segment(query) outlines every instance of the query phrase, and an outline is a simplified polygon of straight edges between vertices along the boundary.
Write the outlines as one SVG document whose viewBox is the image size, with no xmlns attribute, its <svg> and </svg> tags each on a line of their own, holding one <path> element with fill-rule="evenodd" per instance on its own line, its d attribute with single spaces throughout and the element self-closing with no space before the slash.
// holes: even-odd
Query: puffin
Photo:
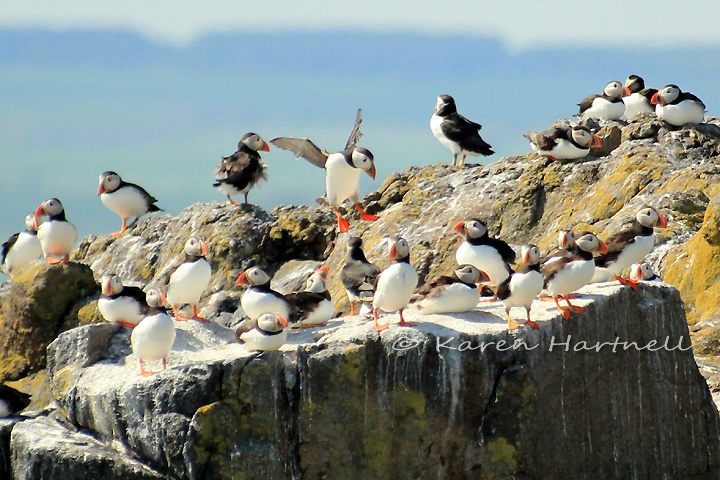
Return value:
<svg viewBox="0 0 720 480">
<path fill-rule="evenodd" d="M 607 245 L 595 235 L 589 232 L 585 232 L 576 238 L 576 251 L 565 255 L 558 260 L 542 266 L 540 270 L 544 278 L 544 285 L 560 311 L 564 319 L 569 319 L 572 311 L 583 313 L 584 309 L 579 306 L 571 305 L 569 295 L 589 283 L 595 270 L 595 264 L 593 258 L 594 253 L 605 254 L 608 250 Z M 559 301 L 560 297 L 567 303 L 568 308 L 560 306 Z"/>
<path fill-rule="evenodd" d="M 592 279 L 593 283 L 610 280 L 614 276 L 621 284 L 630 286 L 634 289 L 638 289 L 636 280 L 622 278 L 621 272 L 635 263 L 640 263 L 652 251 L 655 241 L 654 228 L 666 228 L 668 224 L 666 217 L 656 209 L 650 206 L 643 206 L 636 214 L 631 226 L 606 240 L 608 252 L 595 258 L 596 271 Z"/>
<path fill-rule="evenodd" d="M 498 286 L 509 277 L 512 271 L 510 265 L 516 261 L 516 253 L 507 243 L 502 240 L 490 237 L 485 223 L 477 218 L 466 221 L 457 223 L 454 227 L 454 231 L 465 238 L 465 241 L 461 244 L 456 253 L 456 260 L 459 265 L 469 264 L 486 273 L 489 278 L 488 284 L 492 286 Z"/>
<path fill-rule="evenodd" d="M 191 236 L 186 242 L 184 246 L 185 257 L 183 262 L 170 272 L 167 291 L 167 302 L 172 307 L 176 320 L 183 321 L 190 319 L 206 323 L 208 320 L 198 315 L 198 304 L 201 296 L 211 279 L 211 267 L 206 257 L 209 252 L 208 246 L 204 240 L 197 236 Z M 189 318 L 180 314 L 179 307 L 183 304 L 190 304 L 193 308 L 193 316 Z"/>
<path fill-rule="evenodd" d="M 231 205 L 240 206 L 232 197 L 232 195 L 244 194 L 244 204 L 248 204 L 248 194 L 251 189 L 263 181 L 267 179 L 267 165 L 260 161 L 259 151 L 269 151 L 269 145 L 256 133 L 248 132 L 239 141 L 237 151 L 228 157 L 223 157 L 221 163 L 216 166 L 215 172 L 216 180 L 213 185 L 226 195 Z"/>
<path fill-rule="evenodd" d="M 586 157 L 589 153 L 591 148 L 599 148 L 602 144 L 600 138 L 594 134 L 585 126 L 574 126 L 572 127 L 558 127 L 548 130 L 540 132 L 530 132 L 524 136 L 530 141 L 531 148 L 540 155 L 554 161 L 578 159 Z"/>
<path fill-rule="evenodd" d="M 443 276 L 432 282 L 424 285 L 410 298 L 410 306 L 417 309 L 421 314 L 446 313 L 458 313 L 470 311 L 477 305 L 480 299 L 480 294 L 477 284 L 489 280 L 486 274 L 471 265 L 461 265 L 449 276 Z"/>
<path fill-rule="evenodd" d="M 34 224 L 41 247 L 44 256 L 50 264 L 69 263 L 69 255 L 77 238 L 77 232 L 75 227 L 71 223 L 66 220 L 64 208 L 59 199 L 55 198 L 51 198 L 42 203 L 36 210 L 34 216 Z M 41 224 L 39 224 L 41 217 L 48 215 L 48 219 Z"/>
<path fill-rule="evenodd" d="M 0 384 L 0 418 L 5 418 L 16 414 L 26 408 L 30 403 L 31 396 L 23 392 L 21 392 L 5 384 Z"/>
<path fill-rule="evenodd" d="M 655 281 L 659 282 L 662 281 L 660 277 L 655 274 L 651 266 L 644 262 L 642 263 L 638 263 L 631 265 L 630 270 L 630 279 L 637 281 Z"/>
<path fill-rule="evenodd" d="M 462 155 L 458 166 L 463 166 L 466 156 L 488 156 L 495 153 L 490 145 L 483 140 L 478 132 L 483 127 L 479 124 L 471 121 L 457 113 L 457 108 L 453 97 L 449 95 L 441 95 L 436 99 L 435 111 L 430 120 L 430 127 L 433 134 L 441 144 L 450 150 L 453 155 L 452 166 L 456 165 L 458 155 Z"/>
<path fill-rule="evenodd" d="M 554 252 L 541 261 L 541 265 L 543 265 L 558 260 L 569 253 L 575 253 L 576 246 L 574 233 L 569 229 L 563 229 L 558 232 L 558 242 L 559 248 Z"/>
<path fill-rule="evenodd" d="M 389 324 L 379 325 L 379 311 L 390 312 L 399 311 L 400 325 L 407 326 L 414 326 L 414 324 L 404 321 L 403 311 L 409 302 L 418 282 L 418 275 L 415 269 L 409 262 L 410 254 L 410 247 L 405 239 L 397 236 L 390 236 L 389 241 L 389 258 L 395 262 L 381 272 L 378 278 L 376 290 L 373 299 L 373 308 L 374 326 L 376 331 L 380 332 L 388 328 Z"/>
<path fill-rule="evenodd" d="M 334 315 L 334 306 L 326 286 L 326 280 L 330 268 L 326 266 L 322 266 L 307 279 L 305 288 L 303 291 L 285 295 L 285 297 L 292 307 L 292 314 L 289 320 L 293 328 L 308 328 L 323 325 Z"/>
<path fill-rule="evenodd" d="M 4 242 L 0 248 L 0 266 L 3 272 L 13 278 L 13 273 L 36 261 L 43 254 L 41 245 L 38 239 L 33 214 L 28 214 L 25 220 L 25 230 L 21 232 L 11 235 L 6 242 Z"/>
<path fill-rule="evenodd" d="M 133 183 L 126 182 L 116 173 L 112 171 L 106 171 L 99 176 L 98 194 L 103 204 L 109 209 L 119 215 L 122 219 L 122 223 L 121 230 L 112 234 L 112 238 L 117 238 L 127 230 L 135 225 L 143 215 L 154 212 L 163 211 L 156 205 L 157 199 L 151 195 L 142 187 Z M 131 218 L 135 218 L 128 227 L 127 222 Z"/>
<path fill-rule="evenodd" d="M 503 301 L 508 322 L 508 330 L 514 330 L 519 328 L 523 325 L 511 319 L 510 313 L 512 306 L 522 306 L 526 309 L 527 317 L 525 324 L 535 330 L 539 330 L 539 324 L 530 320 L 530 313 L 532 302 L 540 293 L 544 285 L 544 278 L 540 271 L 540 251 L 536 245 L 522 245 L 521 250 L 522 266 L 503 282 L 499 287 L 497 293 L 498 299 Z"/>
<path fill-rule="evenodd" d="M 367 213 L 359 202 L 359 185 L 360 175 L 362 170 L 374 180 L 376 176 L 376 171 L 373 154 L 367 149 L 356 145 L 361 135 L 359 127 L 362 121 L 361 110 L 358 109 L 354 127 L 343 151 L 332 153 L 322 150 L 308 138 L 277 137 L 269 142 L 279 148 L 291 151 L 299 158 L 301 157 L 318 167 L 325 169 L 326 173 L 326 193 L 327 203 L 332 206 L 337 219 L 338 230 L 342 233 L 346 233 L 349 229 L 350 225 L 349 221 L 342 217 L 338 207 L 348 200 L 352 202 L 364 221 L 374 221 L 379 220 L 377 216 Z"/>
<path fill-rule="evenodd" d="M 350 315 L 356 315 L 356 304 L 368 303 L 372 302 L 377 283 L 377 279 L 381 271 L 379 267 L 367 260 L 362 249 L 362 239 L 359 237 L 351 237 L 348 241 L 348 248 L 346 260 L 340 272 L 341 281 L 345 289 L 349 299 L 351 308 Z"/>
<path fill-rule="evenodd" d="M 625 106 L 625 115 L 628 120 L 632 120 L 639 115 L 643 113 L 655 113 L 655 108 L 651 101 L 652 97 L 657 93 L 657 89 L 645 88 L 645 83 L 643 78 L 637 75 L 630 75 L 626 80 L 624 87 L 624 95 L 622 99 Z"/>
<path fill-rule="evenodd" d="M 677 85 L 669 84 L 662 88 L 652 96 L 651 103 L 655 104 L 655 110 L 657 117 L 669 124 L 678 127 L 682 126 L 689 123 L 703 123 L 706 108 L 704 103 L 696 96 L 691 93 L 681 91 Z"/>
<path fill-rule="evenodd" d="M 101 285 L 102 295 L 98 301 L 98 309 L 105 320 L 109 322 L 118 324 L 129 328 L 133 328 L 147 315 L 148 307 L 146 300 L 147 294 L 141 289 L 134 286 L 124 286 L 119 277 L 115 274 L 110 273 L 103 276 L 101 280 Z"/>
<path fill-rule="evenodd" d="M 145 369 L 144 362 L 158 360 L 162 360 L 163 370 L 167 369 L 167 358 L 174 342 L 176 334 L 173 318 L 167 314 L 164 308 L 166 300 L 161 291 L 155 288 L 149 288 L 146 295 L 146 302 L 149 307 L 147 314 L 132 331 L 130 338 L 133 354 L 139 362 L 141 376 L 150 376 L 154 373 Z"/>
<path fill-rule="evenodd" d="M 255 351 L 276 351 L 286 342 L 287 336 L 287 321 L 283 316 L 273 313 L 264 313 L 254 320 L 249 318 L 240 323 L 236 331 L 236 337 L 248 350 Z"/>
<path fill-rule="evenodd" d="M 252 320 L 257 320 L 263 313 L 275 313 L 286 319 L 290 318 L 293 308 L 287 298 L 282 294 L 272 289 L 270 286 L 271 277 L 264 271 L 257 267 L 251 267 L 241 273 L 236 280 L 236 285 L 247 288 L 241 298 L 241 306 L 246 315 Z"/>
<path fill-rule="evenodd" d="M 624 92 L 624 88 L 622 83 L 618 81 L 612 81 L 606 85 L 602 94 L 596 94 L 586 97 L 579 105 L 580 109 L 578 114 L 582 119 L 595 118 L 610 120 L 618 120 L 625 113 L 625 105 L 622 100 L 622 96 Z"/>
</svg>

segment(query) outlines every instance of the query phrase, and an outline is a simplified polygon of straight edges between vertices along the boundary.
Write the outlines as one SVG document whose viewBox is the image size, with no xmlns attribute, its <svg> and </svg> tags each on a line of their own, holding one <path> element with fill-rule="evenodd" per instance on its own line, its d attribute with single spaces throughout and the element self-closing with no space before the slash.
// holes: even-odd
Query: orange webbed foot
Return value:
<svg viewBox="0 0 720 480">
<path fill-rule="evenodd" d="M 637 281 L 630 279 L 626 279 L 622 277 L 618 276 L 617 275 L 617 279 L 622 285 L 626 285 L 629 286 L 634 290 L 638 290 L 639 286 L 638 285 L 638 281 Z"/>
<path fill-rule="evenodd" d="M 518 329 L 523 325 L 513 320 L 508 318 L 508 330 L 514 330 Z"/>
<path fill-rule="evenodd" d="M 533 321 L 529 320 L 525 322 L 525 324 L 535 330 L 539 330 L 540 329 L 539 324 Z"/>
<path fill-rule="evenodd" d="M 569 308 L 559 307 L 559 309 L 563 318 L 566 320 L 568 320 L 569 319 L 571 315 L 571 311 Z"/>
<path fill-rule="evenodd" d="M 584 308 L 580 306 L 573 305 L 569 305 L 569 308 L 573 311 L 577 312 L 579 314 L 583 314 L 584 312 Z"/>
<path fill-rule="evenodd" d="M 124 321 L 120 321 L 116 322 L 118 325 L 132 329 L 136 327 L 136 324 L 134 324 Z"/>
</svg>

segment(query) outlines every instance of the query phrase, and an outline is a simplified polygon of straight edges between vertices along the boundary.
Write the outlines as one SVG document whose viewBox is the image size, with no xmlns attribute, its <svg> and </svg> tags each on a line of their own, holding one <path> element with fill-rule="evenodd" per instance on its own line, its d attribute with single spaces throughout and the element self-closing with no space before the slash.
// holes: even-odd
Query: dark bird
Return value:
<svg viewBox="0 0 720 480">
<path fill-rule="evenodd" d="M 232 205 L 240 206 L 232 197 L 232 195 L 244 194 L 244 203 L 248 204 L 248 192 L 261 182 L 267 179 L 267 165 L 261 162 L 258 151 L 269 151 L 269 145 L 256 133 L 248 132 L 240 140 L 237 151 L 228 157 L 223 157 L 221 163 L 217 165 L 215 172 L 216 180 L 213 185 L 226 195 Z"/>
<path fill-rule="evenodd" d="M 482 126 L 469 120 L 458 113 L 454 99 L 449 95 L 440 95 L 437 99 L 434 113 L 430 121 L 430 129 L 439 142 L 452 152 L 453 156 L 452 165 L 456 165 L 458 155 L 462 155 L 458 166 L 463 166 L 467 155 L 476 156 L 482 155 L 487 156 L 495 153 L 490 145 L 485 142 L 478 133 Z"/>
<path fill-rule="evenodd" d="M 691 93 L 681 91 L 677 85 L 669 84 L 662 88 L 652 97 L 651 102 L 656 105 L 655 110 L 657 117 L 674 126 L 682 126 L 689 123 L 703 123 L 706 108 L 704 103 L 696 96 Z"/>
<path fill-rule="evenodd" d="M 30 403 L 31 396 L 15 389 L 4 384 L 0 384 L 0 418 L 8 417 L 21 411 L 27 407 Z"/>
<path fill-rule="evenodd" d="M 625 105 L 622 100 L 622 96 L 624 92 L 623 84 L 618 81 L 613 81 L 607 84 L 602 94 L 596 94 L 586 97 L 579 105 L 580 109 L 577 115 L 584 119 L 591 118 L 596 118 L 610 120 L 618 120 L 625 113 Z"/>
<path fill-rule="evenodd" d="M 37 231 L 37 236 L 42 248 L 43 254 L 50 264 L 69 263 L 69 255 L 77 238 L 77 229 L 66 219 L 64 207 L 58 198 L 51 198 L 42 203 L 36 210 L 34 216 L 34 225 Z M 47 220 L 40 224 L 40 218 L 47 215 Z"/>
<path fill-rule="evenodd" d="M 645 88 L 645 83 L 642 77 L 635 75 L 630 75 L 627 79 L 624 86 L 624 95 L 622 99 L 625 105 L 625 115 L 628 120 L 632 120 L 639 115 L 643 113 L 655 113 L 655 108 L 651 101 L 652 97 L 657 93 L 657 89 Z"/>
<path fill-rule="evenodd" d="M 524 135 L 530 142 L 531 148 L 540 155 L 553 160 L 563 160 L 576 159 L 586 157 L 589 153 L 591 148 L 597 148 L 601 146 L 601 142 L 598 136 L 594 134 L 585 126 L 576 126 L 572 127 L 557 127 L 541 132 L 530 132 Z"/>
<path fill-rule="evenodd" d="M 33 214 L 26 215 L 25 224 L 26 228 L 24 231 L 11 235 L 6 242 L 4 242 L 0 248 L 0 265 L 2 272 L 8 274 L 12 279 L 14 273 L 37 260 L 42 254 L 42 248 L 38 238 Z"/>
<path fill-rule="evenodd" d="M 421 286 L 411 298 L 410 304 L 418 309 L 421 314 L 446 313 L 457 313 L 470 311 L 477 305 L 480 299 L 480 293 L 476 284 L 489 280 L 486 274 L 471 265 L 461 265 L 449 276 L 441 276 L 436 280 Z"/>
<path fill-rule="evenodd" d="M 500 239 L 490 237 L 485 223 L 477 218 L 464 222 L 460 222 L 454 226 L 454 231 L 465 238 L 465 241 L 461 244 L 456 253 L 456 260 L 459 265 L 469 264 L 486 273 L 489 278 L 488 285 L 497 286 L 507 279 L 512 271 L 510 265 L 515 263 L 516 253 L 507 243 Z"/>
<path fill-rule="evenodd" d="M 377 283 L 377 278 L 381 272 L 380 268 L 368 261 L 362 249 L 362 240 L 358 237 L 351 237 L 348 241 L 348 248 L 346 260 L 340 272 L 341 281 L 347 293 L 350 303 L 351 308 L 350 315 L 356 315 L 356 304 L 367 303 L 371 305 Z"/>
</svg>

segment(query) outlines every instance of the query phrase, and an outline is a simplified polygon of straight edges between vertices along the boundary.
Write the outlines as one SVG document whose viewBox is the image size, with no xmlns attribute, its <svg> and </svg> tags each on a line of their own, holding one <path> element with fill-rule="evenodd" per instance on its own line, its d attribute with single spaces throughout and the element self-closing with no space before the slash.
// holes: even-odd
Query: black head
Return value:
<svg viewBox="0 0 720 480">
<path fill-rule="evenodd" d="M 437 97 L 435 109 L 435 114 L 442 117 L 457 112 L 455 102 L 452 96 L 444 94 Z"/>
</svg>

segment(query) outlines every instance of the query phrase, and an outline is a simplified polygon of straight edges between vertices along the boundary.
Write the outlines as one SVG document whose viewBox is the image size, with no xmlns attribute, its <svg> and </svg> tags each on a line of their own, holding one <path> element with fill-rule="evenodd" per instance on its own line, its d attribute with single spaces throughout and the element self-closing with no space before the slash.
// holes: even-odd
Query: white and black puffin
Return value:
<svg viewBox="0 0 720 480">
<path fill-rule="evenodd" d="M 244 194 L 244 203 L 248 204 L 248 192 L 261 182 L 267 179 L 267 165 L 261 161 L 258 151 L 269 151 L 269 145 L 256 133 L 248 132 L 240 140 L 237 151 L 228 157 L 223 157 L 221 163 L 217 165 L 215 172 L 216 180 L 213 185 L 226 195 L 232 205 L 240 206 L 232 197 L 232 195 Z"/>
<path fill-rule="evenodd" d="M 17 390 L 7 385 L 0 383 L 0 418 L 5 418 L 16 414 L 26 408 L 31 403 L 31 396 L 23 392 Z"/>
<path fill-rule="evenodd" d="M 362 239 L 359 237 L 351 237 L 348 241 L 348 248 L 346 260 L 340 272 L 341 281 L 345 289 L 349 299 L 351 308 L 350 315 L 355 315 L 360 310 L 356 310 L 356 304 L 371 303 L 373 298 L 377 283 L 377 279 L 381 271 L 379 267 L 368 261 L 362 249 Z"/>
<path fill-rule="evenodd" d="M 378 321 L 380 311 L 389 312 L 398 311 L 400 318 L 399 324 L 405 326 L 413 326 L 415 325 L 404 320 L 403 311 L 407 305 L 418 283 L 418 275 L 415 269 L 410 263 L 410 247 L 405 239 L 392 235 L 389 239 L 389 258 L 395 262 L 381 272 L 378 278 L 376 290 L 373 299 L 373 312 L 375 329 L 379 332 L 388 328 L 389 324 L 380 325 Z"/>
<path fill-rule="evenodd" d="M 478 132 L 483 127 L 479 124 L 471 121 L 457 113 L 457 108 L 454 99 L 449 95 L 440 95 L 437 99 L 434 113 L 431 118 L 430 123 L 431 131 L 441 144 L 450 150 L 453 155 L 452 165 L 456 165 L 458 155 L 463 155 L 457 166 L 463 166 L 467 155 L 476 156 L 482 155 L 487 156 L 495 153 L 490 145 L 483 140 Z"/>
<path fill-rule="evenodd" d="M 103 276 L 101 280 L 101 285 L 102 295 L 98 301 L 98 309 L 105 320 L 112 323 L 116 323 L 126 327 L 133 328 L 147 315 L 148 307 L 146 300 L 147 295 L 143 290 L 138 287 L 132 286 L 124 286 L 119 277 L 115 274 L 110 273 Z"/>
<path fill-rule="evenodd" d="M 171 271 L 168 282 L 167 293 L 167 303 L 172 307 L 176 320 L 182 321 L 191 319 L 206 323 L 206 319 L 198 315 L 198 305 L 200 298 L 211 278 L 211 266 L 206 257 L 210 252 L 207 244 L 201 237 L 193 235 L 186 242 L 183 250 L 185 254 L 183 262 Z M 184 304 L 190 304 L 193 308 L 193 317 L 187 317 L 180 314 L 179 307 Z"/>
<path fill-rule="evenodd" d="M 656 274 L 655 274 L 652 268 L 649 264 L 643 262 L 631 265 L 630 270 L 629 279 L 636 281 L 649 281 L 660 282 L 663 280 Z"/>
<path fill-rule="evenodd" d="M 626 80 L 624 87 L 624 95 L 622 99 L 625 105 L 625 115 L 628 120 L 632 120 L 639 115 L 645 113 L 655 113 L 655 107 L 651 102 L 653 96 L 657 93 L 657 89 L 646 88 L 645 83 L 643 78 L 637 75 L 630 75 Z"/>
<path fill-rule="evenodd" d="M 133 183 L 126 182 L 116 173 L 112 171 L 106 171 L 99 176 L 98 194 L 103 204 L 109 209 L 122 217 L 122 223 L 121 230 L 111 235 L 116 238 L 136 224 L 141 217 L 146 214 L 155 212 L 162 211 L 156 204 L 157 200 L 142 187 Z M 134 219 L 129 226 L 127 222 L 130 218 Z"/>
<path fill-rule="evenodd" d="M 34 216 L 34 222 L 37 232 L 37 236 L 41 246 L 43 254 L 50 264 L 68 263 L 69 259 L 69 255 L 77 238 L 77 230 L 66 218 L 63 206 L 59 199 L 55 198 L 51 198 L 42 203 L 36 210 Z M 49 218 L 40 224 L 40 218 L 47 215 Z"/>
<path fill-rule="evenodd" d="M 477 305 L 480 299 L 478 284 L 489 280 L 486 274 L 471 265 L 460 265 L 451 276 L 442 276 L 433 282 L 427 283 L 417 290 L 410 300 L 410 307 L 418 309 L 421 314 L 447 313 L 458 313 L 470 311 Z"/>
<path fill-rule="evenodd" d="M 25 224 L 26 228 L 24 231 L 11 235 L 8 239 L 0 248 L 0 265 L 2 272 L 7 274 L 12 278 L 14 273 L 37 260 L 43 254 L 41 245 L 38 238 L 33 214 L 26 215 Z"/>
<path fill-rule="evenodd" d="M 246 316 L 253 320 L 258 319 L 263 313 L 275 313 L 286 319 L 290 318 L 292 310 L 292 306 L 284 295 L 274 290 L 270 287 L 271 277 L 263 270 L 257 267 L 251 267 L 242 272 L 238 277 L 235 285 L 247 288 L 241 298 L 241 306 Z"/>
<path fill-rule="evenodd" d="M 595 118 L 610 120 L 618 120 L 625 113 L 625 105 L 622 100 L 622 96 L 624 92 L 624 88 L 622 83 L 618 81 L 612 81 L 607 84 L 602 94 L 596 94 L 586 97 L 579 105 L 580 109 L 578 114 L 582 119 Z"/>
<path fill-rule="evenodd" d="M 508 322 L 508 329 L 513 330 L 523 326 L 511 318 L 510 313 L 512 306 L 522 306 L 526 309 L 527 317 L 525 324 L 536 330 L 540 329 L 538 324 L 530 320 L 530 311 L 533 300 L 538 297 L 544 286 L 544 279 L 540 271 L 540 251 L 536 245 L 522 245 L 521 250 L 522 266 L 516 271 L 498 287 L 497 296 L 499 300 L 503 301 Z"/>
<path fill-rule="evenodd" d="M 651 101 L 655 105 L 655 111 L 658 118 L 674 126 L 679 127 L 689 123 L 703 123 L 706 108 L 704 103 L 696 96 L 691 93 L 682 91 L 677 85 L 669 84 L 662 88 L 652 97 Z"/>
<path fill-rule="evenodd" d="M 286 319 L 280 315 L 273 313 L 263 313 L 258 318 L 254 319 L 249 318 L 240 323 L 236 330 L 236 337 L 248 350 L 255 351 L 275 351 L 282 347 L 285 343 L 287 339 L 287 332 L 286 328 L 288 324 Z"/>
<path fill-rule="evenodd" d="M 655 242 L 654 228 L 666 228 L 668 224 L 667 218 L 654 208 L 650 206 L 644 206 L 636 214 L 631 226 L 606 240 L 608 252 L 595 258 L 596 269 L 592 281 L 598 282 L 611 280 L 614 276 L 621 284 L 637 289 L 637 281 L 626 279 L 621 276 L 622 271 L 634 264 L 642 262 L 653 249 Z"/>
<path fill-rule="evenodd" d="M 594 134 L 585 126 L 575 126 L 571 127 L 557 127 L 541 132 L 530 132 L 524 136 L 530 141 L 531 148 L 541 156 L 545 157 L 551 160 L 566 160 L 584 158 L 589 154 L 591 148 L 596 148 L 601 147 L 602 143 L 598 136 Z"/>
<path fill-rule="evenodd" d="M 365 172 L 374 180 L 376 176 L 376 171 L 373 154 L 366 148 L 358 147 L 357 143 L 361 135 L 359 128 L 362 121 L 361 110 L 358 110 L 354 127 L 343 151 L 334 153 L 321 150 L 317 145 L 307 138 L 280 137 L 270 140 L 272 144 L 282 149 L 292 151 L 298 158 L 302 157 L 317 167 L 325 169 L 326 173 L 326 195 L 327 201 L 333 208 L 337 218 L 338 228 L 341 233 L 348 232 L 350 224 L 341 214 L 338 207 L 348 200 L 352 202 L 363 220 L 370 221 L 378 220 L 377 216 L 367 213 L 359 202 L 359 184 L 361 172 Z"/>
<path fill-rule="evenodd" d="M 323 325 L 334 316 L 334 307 L 332 300 L 325 283 L 329 272 L 329 267 L 325 266 L 321 266 L 307 279 L 304 291 L 284 295 L 292 307 L 292 313 L 289 322 L 293 328 L 308 328 Z"/>
<path fill-rule="evenodd" d="M 456 260 L 459 265 L 469 264 L 486 273 L 489 278 L 488 285 L 497 286 L 507 279 L 512 271 L 510 265 L 516 261 L 516 253 L 507 243 L 500 239 L 490 237 L 485 223 L 478 219 L 472 219 L 464 222 L 460 222 L 454 226 L 454 231 L 465 238 L 465 241 L 461 244 L 456 253 Z"/>
<path fill-rule="evenodd" d="M 560 311 L 564 319 L 569 319 L 572 311 L 583 313 L 584 309 L 579 306 L 572 305 L 569 300 L 571 294 L 589 283 L 593 276 L 595 270 L 594 253 L 607 254 L 607 246 L 595 235 L 586 231 L 576 238 L 576 245 L 575 252 L 566 254 L 556 261 L 541 266 L 541 272 L 544 278 L 544 285 Z M 559 299 L 564 299 L 569 308 L 562 307 L 559 303 Z"/>
<path fill-rule="evenodd" d="M 131 345 L 134 356 L 139 360 L 141 376 L 151 376 L 153 372 L 145 369 L 144 362 L 161 360 L 164 371 L 167 367 L 167 358 L 172 348 L 176 335 L 173 319 L 164 308 L 166 300 L 162 293 L 159 289 L 150 287 L 146 294 L 146 303 L 149 307 L 146 315 L 131 332 Z"/>
</svg>

